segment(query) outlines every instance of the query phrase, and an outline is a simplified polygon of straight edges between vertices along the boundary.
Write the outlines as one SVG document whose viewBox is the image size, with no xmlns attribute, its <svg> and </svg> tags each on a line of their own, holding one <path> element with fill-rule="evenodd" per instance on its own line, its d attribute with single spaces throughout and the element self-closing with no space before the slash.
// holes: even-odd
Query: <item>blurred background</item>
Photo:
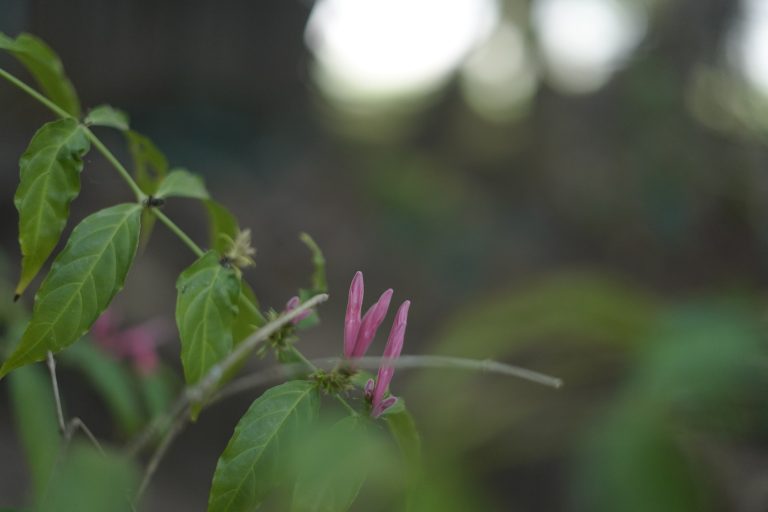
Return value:
<svg viewBox="0 0 768 512">
<path fill-rule="evenodd" d="M 326 254 L 331 301 L 321 308 L 322 324 L 303 333 L 299 347 L 310 357 L 339 354 L 347 286 L 356 269 L 365 272 L 368 305 L 387 287 L 395 288 L 394 301 L 413 300 L 405 351 L 497 359 L 564 378 L 565 387 L 555 390 L 504 377 L 444 370 L 398 371 L 392 388 L 406 399 L 420 429 L 434 482 L 433 510 L 566 511 L 768 511 L 768 348 L 764 340 L 768 269 L 768 2 L 759 0 L 415 0 L 111 1 L 0 0 L 0 31 L 11 36 L 28 31 L 46 40 L 59 54 L 86 108 L 106 102 L 130 113 L 132 127 L 153 139 L 172 163 L 202 174 L 211 193 L 252 230 L 257 265 L 245 273 L 264 307 L 279 309 L 311 275 L 310 255 L 297 236 L 308 231 Z M 254 391 L 223 402 L 183 433 L 161 465 L 149 497 L 150 510 L 203 510 L 215 464 L 239 417 L 258 393 Z M 18 177 L 18 159 L 35 130 L 52 116 L 8 83 L 0 86 L 0 242 L 2 277 L 9 290 L 18 273 L 17 217 L 12 200 Z M 158 225 L 113 308 L 126 327 L 154 318 L 173 320 L 176 275 L 194 260 L 177 239 Z M 22 504 L 29 486 L 7 384 L 0 384 L 0 506 Z M 60 379 L 68 412 L 82 417 L 101 438 L 119 440 L 125 436 L 110 413 L 115 407 L 94 391 L 76 363 L 62 368 Z M 89 153 L 69 227 L 95 209 L 130 199 L 130 192 L 99 154 Z M 207 237 L 205 210 L 193 201 L 177 200 L 164 209 L 201 244 Z M 170 333 L 159 347 L 164 372 L 178 375 L 178 340 Z M 118 133 L 98 132 L 121 159 L 128 160 L 127 147 Z M 0 297 L 4 322 L 32 304 L 10 306 L 10 291 Z M 0 66 L 30 80 L 12 59 L 0 55 Z M 383 350 L 383 334 L 371 350 Z"/>
</svg>

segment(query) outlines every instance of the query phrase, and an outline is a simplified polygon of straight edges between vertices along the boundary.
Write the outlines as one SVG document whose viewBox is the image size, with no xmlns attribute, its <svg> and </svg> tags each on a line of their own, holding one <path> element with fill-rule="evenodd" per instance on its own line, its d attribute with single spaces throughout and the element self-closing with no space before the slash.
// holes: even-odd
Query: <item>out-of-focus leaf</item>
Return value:
<svg viewBox="0 0 768 512">
<path fill-rule="evenodd" d="M 139 472 L 134 462 L 123 456 L 109 451 L 103 454 L 90 445 L 77 443 L 69 448 L 63 461 L 55 470 L 48 493 L 36 509 L 39 512 L 77 512 L 132 511 L 131 501 L 137 487 Z"/>
<path fill-rule="evenodd" d="M 369 468 L 374 454 L 370 453 L 365 421 L 358 417 L 349 416 L 339 421 L 328 430 L 313 430 L 310 441 L 300 445 L 301 453 L 296 454 L 297 477 L 294 489 L 291 510 L 295 512 L 344 512 L 351 507 L 367 477 Z"/>
<path fill-rule="evenodd" d="M 419 473 L 421 464 L 421 441 L 420 436 L 413 418 L 404 405 L 400 411 L 388 414 L 383 416 L 386 422 L 390 432 L 395 439 L 409 467 L 415 474 Z M 403 403 L 403 399 L 399 397 L 398 402 Z"/>
<path fill-rule="evenodd" d="M 62 352 L 60 358 L 63 363 L 79 369 L 87 378 L 93 387 L 103 398 L 122 431 L 128 433 L 135 431 L 143 423 L 143 416 L 139 400 L 137 396 L 133 377 L 124 366 L 84 339 Z"/>
<path fill-rule="evenodd" d="M 24 33 L 20 34 L 15 40 L 5 35 L 0 32 L 0 48 L 9 52 L 31 73 L 46 96 L 54 103 L 76 118 L 80 117 L 80 104 L 75 89 L 67 77 L 60 59 L 52 49 L 40 39 L 30 34 Z"/>
<path fill-rule="evenodd" d="M 646 340 L 633 377 L 605 418 L 590 427 L 579 457 L 576 492 L 585 509 L 597 512 L 619 510 L 631 512 L 651 509 L 663 512 L 707 511 L 715 509 L 710 483 L 700 460 L 689 458 L 690 446 L 679 442 L 686 437 L 686 426 L 690 424 L 698 436 L 703 430 L 698 420 L 723 425 L 736 420 L 723 415 L 724 406 L 735 397 L 747 396 L 754 382 L 744 362 L 758 359 L 763 350 L 760 311 L 734 302 L 718 302 L 697 304 L 674 308 L 662 317 Z"/>
<path fill-rule="evenodd" d="M 193 384 L 199 381 L 207 372 L 213 366 L 229 354 L 233 348 L 232 323 L 237 313 L 237 306 L 240 294 L 240 281 L 235 270 L 220 263 L 220 257 L 216 252 L 210 251 L 201 257 L 182 273 L 177 282 L 177 291 L 176 319 L 182 346 L 181 357 L 187 384 Z"/>
<path fill-rule="evenodd" d="M 313 271 L 311 284 L 312 284 L 311 294 L 314 295 L 327 292 L 327 282 L 325 270 L 326 261 L 321 250 L 314 240 L 306 233 L 300 233 L 300 240 L 308 247 L 311 252 L 312 256 Z"/>
<path fill-rule="evenodd" d="M 140 377 L 140 387 L 144 402 L 150 418 L 154 418 L 166 412 L 177 392 L 175 389 L 179 387 L 176 382 L 179 379 L 174 377 L 173 373 L 163 368 L 159 368 L 158 370 L 149 374 Z"/>
<path fill-rule="evenodd" d="M 223 205 L 213 200 L 206 200 L 205 204 L 208 214 L 209 222 L 210 244 L 211 248 L 222 254 L 225 254 L 236 237 L 239 230 L 239 226 L 237 220 L 232 213 L 227 210 Z"/>
<path fill-rule="evenodd" d="M 606 276 L 582 273 L 564 273 L 543 279 L 516 291 L 484 297 L 481 301 L 460 308 L 441 330 L 441 334 L 428 352 L 453 356 L 500 360 L 525 366 L 563 379 L 566 385 L 560 390 L 549 389 L 515 379 L 478 373 L 445 370 L 423 371 L 414 374 L 404 395 L 409 397 L 410 405 L 426 412 L 419 416 L 423 429 L 432 433 L 436 443 L 444 443 L 457 450 L 494 443 L 497 461 L 513 451 L 517 456 L 541 457 L 560 449 L 573 438 L 574 428 L 591 415 L 597 402 L 589 385 L 609 378 L 641 348 L 658 315 L 651 297 L 634 287 Z M 509 433 L 513 428 L 530 441 L 522 444 L 510 441 Z M 569 411 L 570 424 L 558 420 L 564 409 Z M 455 426 L 451 429 L 443 428 L 447 421 Z M 504 386 L 504 393 L 499 394 L 497 386 Z M 574 403 L 585 404 L 577 408 Z"/>
<path fill-rule="evenodd" d="M 19 213 L 19 238 L 22 254 L 22 271 L 16 290 L 17 296 L 22 293 L 37 274 L 55 247 L 67 222 L 70 203 L 80 192 L 80 173 L 83 168 L 83 157 L 89 149 L 90 144 L 78 122 L 73 119 L 61 119 L 46 124 L 36 132 L 20 160 L 20 182 L 14 197 L 14 204 Z"/>
<path fill-rule="evenodd" d="M 200 199 L 209 199 L 209 194 L 201 177 L 191 173 L 185 169 L 175 169 L 170 171 L 160 184 L 155 194 L 157 198 L 174 197 L 182 197 Z"/>
<path fill-rule="evenodd" d="M 591 434 L 577 466 L 576 475 L 576 496 L 584 510 L 599 512 L 638 512 L 652 510 L 660 512 L 704 512 L 711 510 L 712 498 L 705 495 L 706 484 L 699 479 L 693 462 L 686 459 L 675 441 L 674 432 L 664 425 L 657 411 L 650 410 L 642 404 L 627 403 L 600 422 L 589 429 Z"/>
<path fill-rule="evenodd" d="M 50 476 L 55 464 L 60 445 L 61 436 L 58 430 L 58 422 L 51 383 L 47 372 L 40 366 L 29 366 L 13 372 L 9 378 L 11 398 L 16 426 L 30 471 L 34 497 L 38 498 L 42 497 L 48 485 Z"/>
<path fill-rule="evenodd" d="M 48 351 L 57 352 L 70 345 L 86 333 L 122 287 L 136 252 L 138 243 L 141 206 L 136 204 L 121 204 L 97 212 L 85 218 L 73 231 L 66 246 L 56 259 L 36 296 L 32 317 L 19 344 L 0 369 L 0 377 L 20 366 L 44 359 Z"/>
<path fill-rule="evenodd" d="M 125 131 L 129 130 L 129 118 L 126 113 L 109 105 L 100 105 L 91 109 L 84 120 L 85 124 L 90 125 L 114 128 L 121 131 Z"/>
<path fill-rule="evenodd" d="M 257 329 L 266 324 L 266 320 L 259 309 L 259 302 L 252 289 L 247 283 L 243 281 L 242 286 L 242 292 L 239 298 L 238 312 L 233 322 L 233 334 L 234 344 L 236 345 L 243 341 Z"/>
<path fill-rule="evenodd" d="M 208 506 L 208 512 L 236 512 L 256 509 L 277 483 L 281 465 L 285 464 L 281 448 L 289 446 L 298 429 L 306 428 L 317 416 L 319 405 L 319 395 L 314 383 L 303 381 L 290 381 L 272 388 L 256 399 L 237 425 L 234 434 L 220 458 L 215 471 Z"/>
<path fill-rule="evenodd" d="M 154 196 L 162 179 L 165 177 L 168 170 L 168 162 L 165 156 L 155 145 L 149 138 L 133 130 L 128 130 L 124 132 L 128 142 L 128 147 L 134 163 L 134 176 L 138 185 L 145 194 Z"/>
</svg>

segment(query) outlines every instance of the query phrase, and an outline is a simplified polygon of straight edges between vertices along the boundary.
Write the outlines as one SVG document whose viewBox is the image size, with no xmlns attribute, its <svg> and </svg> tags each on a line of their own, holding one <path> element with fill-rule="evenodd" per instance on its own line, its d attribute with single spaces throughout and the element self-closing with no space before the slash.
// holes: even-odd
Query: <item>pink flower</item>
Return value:
<svg viewBox="0 0 768 512">
<path fill-rule="evenodd" d="M 372 342 L 379 327 L 385 318 L 393 293 L 393 289 L 386 290 L 377 301 L 365 314 L 361 320 L 361 315 L 364 290 L 363 275 L 359 270 L 353 278 L 350 288 L 344 326 L 344 357 L 349 358 L 363 357 Z"/>
<path fill-rule="evenodd" d="M 129 329 L 123 330 L 118 329 L 118 323 L 113 313 L 108 309 L 97 319 L 91 330 L 91 336 L 99 346 L 119 359 L 131 359 L 137 371 L 144 376 L 150 374 L 157 369 L 159 361 L 156 349 L 159 340 L 167 333 L 168 329 L 165 321 L 154 319 Z"/>
<path fill-rule="evenodd" d="M 301 302 L 298 296 L 292 296 L 286 304 L 284 312 L 289 312 L 295 309 L 299 306 Z M 304 311 L 290 321 L 295 325 L 296 325 L 309 316 L 313 312 L 309 309 Z"/>
<path fill-rule="evenodd" d="M 377 418 L 386 410 L 394 405 L 397 401 L 397 397 L 389 396 L 385 398 L 395 369 L 392 363 L 400 356 L 403 346 L 410 301 L 406 300 L 398 309 L 384 352 L 383 358 L 375 381 L 371 378 L 365 385 L 365 395 L 372 405 L 371 416 Z"/>
</svg>

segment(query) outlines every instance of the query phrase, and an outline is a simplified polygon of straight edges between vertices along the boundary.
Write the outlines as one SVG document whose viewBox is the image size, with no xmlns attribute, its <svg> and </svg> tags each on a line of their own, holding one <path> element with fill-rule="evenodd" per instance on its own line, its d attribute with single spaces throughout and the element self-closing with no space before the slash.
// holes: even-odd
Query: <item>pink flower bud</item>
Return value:
<svg viewBox="0 0 768 512">
<path fill-rule="evenodd" d="M 368 310 L 363 318 L 361 323 L 352 355 L 352 357 L 363 357 L 373 340 L 379 327 L 386 316 L 393 293 L 393 289 L 388 289 L 382 294 L 377 302 Z"/>
<path fill-rule="evenodd" d="M 348 358 L 352 357 L 361 324 L 361 314 L 364 291 L 363 274 L 359 270 L 354 276 L 350 286 L 344 325 L 344 355 Z"/>
<path fill-rule="evenodd" d="M 398 309 L 384 352 L 384 358 L 380 366 L 376 380 L 371 400 L 373 408 L 371 413 L 373 417 L 378 417 L 385 409 L 392 405 L 385 406 L 386 400 L 384 398 L 394 373 L 395 368 L 392 364 L 400 355 L 402 350 L 407 323 L 407 318 L 410 305 L 410 301 L 406 300 Z"/>
<path fill-rule="evenodd" d="M 301 302 L 298 296 L 293 296 L 287 302 L 284 310 L 286 313 L 291 311 L 295 309 L 299 306 Z M 305 310 L 294 318 L 291 321 L 293 325 L 296 325 L 306 318 L 311 314 L 312 310 Z"/>
</svg>

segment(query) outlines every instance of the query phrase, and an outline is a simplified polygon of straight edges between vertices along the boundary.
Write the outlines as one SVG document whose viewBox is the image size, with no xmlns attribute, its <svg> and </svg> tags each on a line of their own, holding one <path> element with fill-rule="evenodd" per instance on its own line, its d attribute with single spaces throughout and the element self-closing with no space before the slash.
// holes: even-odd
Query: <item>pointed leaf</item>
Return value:
<svg viewBox="0 0 768 512">
<path fill-rule="evenodd" d="M 270 389 L 255 401 L 236 426 L 234 434 L 219 460 L 214 474 L 208 507 L 208 512 L 232 512 L 256 509 L 277 482 L 283 460 L 279 448 L 290 444 L 292 436 L 296 435 L 297 428 L 306 427 L 316 419 L 319 406 L 319 395 L 314 384 L 306 381 L 290 381 Z"/>
<path fill-rule="evenodd" d="M 204 183 L 201 177 L 191 173 L 185 169 L 173 169 L 160 184 L 156 192 L 155 196 L 159 198 L 172 197 L 183 197 L 201 199 L 208 199 L 209 196 Z"/>
<path fill-rule="evenodd" d="M 55 247 L 67 222 L 70 203 L 80 192 L 80 173 L 83 167 L 82 159 L 90 146 L 82 128 L 75 119 L 62 119 L 45 124 L 33 137 L 27 149 L 20 159 L 20 182 L 14 198 L 14 203 L 19 213 L 19 237 L 22 253 L 22 272 L 16 291 L 17 296 L 22 293 L 37 274 Z"/>
<path fill-rule="evenodd" d="M 76 118 L 80 117 L 80 104 L 74 88 L 64 72 L 63 66 L 59 58 L 49 46 L 38 38 L 30 34 L 22 33 L 14 40 L 0 32 L 0 48 L 9 52 L 24 65 L 33 76 L 45 95 L 54 103 Z"/>
<path fill-rule="evenodd" d="M 234 269 L 221 264 L 219 255 L 212 250 L 201 257 L 181 274 L 176 285 L 178 290 L 176 310 L 176 319 L 182 345 L 181 356 L 186 381 L 189 385 L 198 382 L 207 372 L 213 366 L 231 352 L 233 346 L 232 331 L 232 323 L 237 311 L 237 305 L 240 292 L 240 282 Z"/>
<path fill-rule="evenodd" d="M 154 195 L 158 187 L 160 182 L 166 175 L 168 168 L 168 163 L 165 156 L 154 144 L 149 138 L 133 130 L 129 130 L 125 132 L 128 143 L 129 151 L 132 157 L 134 164 L 134 176 L 141 190 L 148 195 Z"/>
<path fill-rule="evenodd" d="M 237 220 L 232 213 L 227 210 L 224 206 L 217 202 L 212 200 L 207 200 L 205 203 L 209 219 L 210 247 L 223 254 L 229 249 L 232 242 L 236 237 L 239 230 L 239 226 Z"/>
<path fill-rule="evenodd" d="M 15 372 L 9 377 L 10 391 L 17 432 L 24 450 L 25 457 L 30 471 L 34 497 L 41 497 L 46 489 L 55 464 L 61 437 L 59 433 L 52 387 L 48 374 L 42 367 L 30 366 Z"/>
<path fill-rule="evenodd" d="M 88 125 L 108 127 L 114 128 L 121 131 L 127 131 L 129 128 L 129 118 L 126 113 L 109 105 L 100 105 L 90 110 L 84 121 Z"/>
<path fill-rule="evenodd" d="M 125 278 L 135 255 L 138 243 L 141 206 L 136 204 L 121 204 L 95 213 L 87 217 L 74 229 L 66 246 L 53 263 L 51 270 L 37 293 L 32 317 L 16 349 L 0 368 L 0 377 L 20 366 L 44 359 L 48 350 L 57 352 L 72 344 L 86 332 L 109 304 L 114 296 L 123 286 Z"/>
</svg>

